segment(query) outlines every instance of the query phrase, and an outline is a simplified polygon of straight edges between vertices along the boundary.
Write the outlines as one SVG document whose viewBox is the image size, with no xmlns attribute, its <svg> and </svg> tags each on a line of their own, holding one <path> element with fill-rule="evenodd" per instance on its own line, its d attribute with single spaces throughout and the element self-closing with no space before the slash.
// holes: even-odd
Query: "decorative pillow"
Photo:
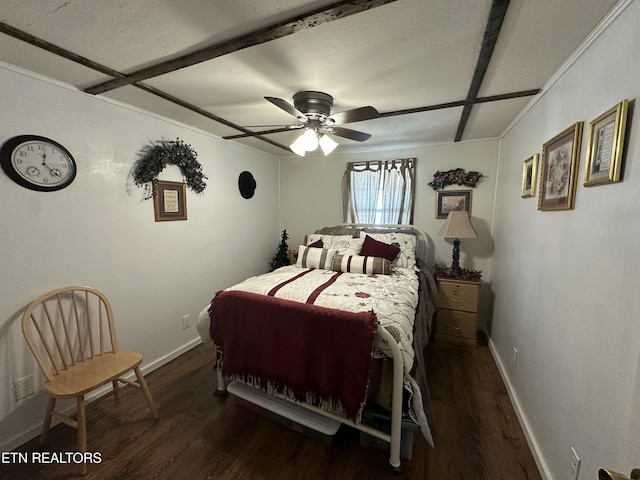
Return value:
<svg viewBox="0 0 640 480">
<path fill-rule="evenodd" d="M 333 271 L 368 274 L 382 274 L 387 275 L 391 273 L 391 262 L 385 258 L 368 256 L 340 255 L 336 255 L 333 259 L 332 268 Z"/>
<path fill-rule="evenodd" d="M 312 243 L 307 245 L 307 247 L 314 248 L 322 248 L 324 247 L 322 239 L 318 239 Z"/>
<path fill-rule="evenodd" d="M 396 242 L 400 247 L 400 252 L 392 263 L 393 266 L 405 268 L 414 268 L 416 265 L 416 239 L 415 235 L 404 233 L 365 233 L 365 237 L 370 236 L 374 239 L 390 245 Z"/>
<path fill-rule="evenodd" d="M 398 243 L 390 244 L 379 241 L 368 235 L 367 235 L 364 240 L 360 255 L 364 256 L 380 257 L 388 259 L 391 263 L 395 259 L 400 251 L 400 247 Z"/>
<path fill-rule="evenodd" d="M 300 268 L 316 268 L 330 270 L 332 266 L 332 262 L 336 252 L 332 250 L 311 247 L 300 245 L 299 248 L 296 266 Z"/>
<path fill-rule="evenodd" d="M 306 237 L 306 245 L 310 245 L 318 241 L 318 240 L 322 241 L 324 246 L 325 241 L 325 237 L 330 237 L 326 235 L 318 234 L 308 234 Z M 326 244 L 329 245 L 330 241 Z"/>
<path fill-rule="evenodd" d="M 322 248 L 330 248 L 332 241 L 337 236 L 333 235 L 323 234 L 312 233 L 306 235 L 306 245 L 309 246 L 315 243 L 319 240 L 322 241 Z M 351 236 L 347 236 L 345 237 L 351 238 Z"/>
<path fill-rule="evenodd" d="M 335 250 L 337 255 L 359 255 L 361 249 L 364 242 L 364 238 L 354 238 L 350 236 L 333 236 L 330 244 L 328 249 Z"/>
</svg>

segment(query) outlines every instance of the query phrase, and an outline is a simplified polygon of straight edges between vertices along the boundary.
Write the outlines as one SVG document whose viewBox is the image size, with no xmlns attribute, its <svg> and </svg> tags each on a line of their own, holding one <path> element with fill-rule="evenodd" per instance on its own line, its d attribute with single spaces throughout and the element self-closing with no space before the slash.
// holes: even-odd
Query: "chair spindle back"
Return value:
<svg viewBox="0 0 640 480">
<path fill-rule="evenodd" d="M 52 380 L 54 375 L 88 359 L 112 351 L 118 350 L 111 306 L 105 295 L 93 288 L 80 286 L 72 286 L 57 289 L 46 293 L 34 300 L 27 308 L 23 316 L 22 325 L 23 332 L 29 346 L 48 380 Z"/>
</svg>

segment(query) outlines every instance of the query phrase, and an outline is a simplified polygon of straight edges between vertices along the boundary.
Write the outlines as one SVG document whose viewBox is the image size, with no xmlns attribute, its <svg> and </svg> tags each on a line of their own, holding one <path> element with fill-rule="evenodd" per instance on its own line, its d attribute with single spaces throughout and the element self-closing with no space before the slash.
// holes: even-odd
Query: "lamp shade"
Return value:
<svg viewBox="0 0 640 480">
<path fill-rule="evenodd" d="M 471 223 L 468 212 L 464 211 L 450 211 L 444 224 L 438 233 L 439 236 L 443 236 L 445 238 L 452 238 L 456 239 L 465 238 L 477 238 L 478 235 Z"/>
</svg>

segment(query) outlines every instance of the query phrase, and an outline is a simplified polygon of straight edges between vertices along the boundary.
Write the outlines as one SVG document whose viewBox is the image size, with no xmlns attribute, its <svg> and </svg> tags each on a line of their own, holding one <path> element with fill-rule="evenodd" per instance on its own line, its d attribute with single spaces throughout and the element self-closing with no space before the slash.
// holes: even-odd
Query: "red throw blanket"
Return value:
<svg viewBox="0 0 640 480">
<path fill-rule="evenodd" d="M 222 370 L 225 375 L 240 378 L 259 377 L 262 388 L 270 381 L 280 391 L 294 396 L 296 400 L 305 401 L 324 408 L 339 404 L 348 418 L 356 419 L 364 405 L 371 363 L 371 354 L 377 321 L 374 311 L 354 313 L 322 307 L 251 293 L 231 290 L 218 293 L 212 302 L 209 312 L 211 320 L 210 335 L 222 353 Z"/>
</svg>

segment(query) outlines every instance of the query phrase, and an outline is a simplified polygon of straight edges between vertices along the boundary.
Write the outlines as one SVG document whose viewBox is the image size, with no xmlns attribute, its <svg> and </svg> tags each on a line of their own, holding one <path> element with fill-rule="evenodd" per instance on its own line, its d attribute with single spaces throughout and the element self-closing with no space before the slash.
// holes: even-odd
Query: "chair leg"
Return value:
<svg viewBox="0 0 640 480">
<path fill-rule="evenodd" d="M 119 397 L 118 393 L 119 387 L 119 381 L 120 380 L 116 379 L 112 381 L 114 396 L 117 403 L 119 403 Z"/>
<path fill-rule="evenodd" d="M 48 435 L 49 430 L 52 419 L 52 414 L 54 410 L 56 402 L 56 397 L 50 397 L 48 403 L 46 411 L 42 430 L 40 438 L 40 443 L 41 445 L 45 443 Z"/>
<path fill-rule="evenodd" d="M 141 372 L 139 367 L 135 367 L 134 370 L 136 376 L 140 387 L 149 406 L 153 414 L 154 418 L 158 419 L 159 415 L 156 408 L 152 398 L 146 382 Z"/>
<path fill-rule="evenodd" d="M 76 412 L 77 431 L 78 443 L 78 449 L 80 453 L 84 454 L 87 449 L 86 418 L 84 395 L 79 395 L 76 400 L 77 405 Z M 87 466 L 84 461 L 81 465 L 81 472 L 84 476 L 87 470 Z"/>
</svg>

